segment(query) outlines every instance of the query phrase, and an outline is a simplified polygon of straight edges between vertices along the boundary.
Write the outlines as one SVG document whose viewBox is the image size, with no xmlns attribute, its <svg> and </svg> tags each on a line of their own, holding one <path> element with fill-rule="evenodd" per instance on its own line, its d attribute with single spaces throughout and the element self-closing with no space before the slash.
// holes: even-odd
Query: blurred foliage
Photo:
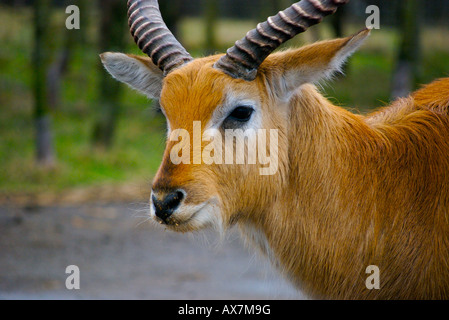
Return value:
<svg viewBox="0 0 449 320">
<path fill-rule="evenodd" d="M 90 38 L 86 46 L 74 48 L 68 72 L 62 83 L 62 102 L 56 110 L 52 110 L 55 142 L 58 164 L 52 171 L 38 169 L 34 162 L 34 138 L 33 105 L 31 88 L 32 82 L 31 49 L 29 44 L 32 39 L 31 10 L 27 9 L 13 10 L 9 8 L 0 8 L 0 23 L 13 27 L 11 32 L 0 32 L 0 40 L 3 44 L 0 48 L 0 104 L 1 108 L 0 125 L 0 192 L 35 191 L 48 191 L 85 185 L 109 183 L 119 183 L 124 181 L 144 179 L 149 181 L 157 168 L 165 145 L 165 119 L 151 108 L 151 101 L 125 87 L 121 103 L 122 107 L 114 146 L 107 152 L 94 149 L 90 144 L 96 111 L 99 105 L 97 88 L 101 77 L 110 76 L 99 68 L 99 60 L 94 37 Z M 64 25 L 64 15 L 62 10 L 56 12 L 55 25 Z M 52 45 L 57 46 L 63 41 L 62 34 L 55 32 Z M 92 25 L 88 34 L 95 35 L 97 30 Z M 59 30 L 63 33 L 64 28 L 52 26 L 53 30 Z"/>
<path fill-rule="evenodd" d="M 33 37 L 31 11 L 27 6 L 15 8 L 0 6 L 0 117 L 0 193 L 15 192 L 34 192 L 108 183 L 117 184 L 128 181 L 150 180 L 158 168 L 165 145 L 165 119 L 151 107 L 152 102 L 123 85 L 119 118 L 115 143 L 109 151 L 95 150 L 90 143 L 97 110 L 101 104 L 97 93 L 101 77 L 110 76 L 99 68 L 98 29 L 99 14 L 97 10 L 91 10 L 82 46 L 74 46 L 66 75 L 63 79 L 61 104 L 52 112 L 55 143 L 58 164 L 51 172 L 40 170 L 34 164 L 34 128 L 33 119 L 31 45 Z M 353 111 L 365 113 L 388 103 L 391 89 L 391 80 L 399 38 L 394 27 L 384 27 L 380 30 L 374 30 L 371 37 L 360 51 L 352 57 L 346 70 L 346 76 L 337 76 L 335 80 L 322 85 L 322 89 L 334 103 L 351 107 Z M 447 76 L 449 72 L 449 32 L 446 27 L 428 26 L 423 30 L 422 39 L 422 84 L 439 77 Z M 181 41 L 195 57 L 204 54 L 205 33 L 204 20 L 199 17 L 185 17 L 178 22 L 178 33 Z M 217 20 L 216 29 L 217 51 L 223 51 L 255 26 L 256 20 L 227 18 Z M 55 48 L 61 47 L 68 32 L 64 26 L 66 16 L 61 8 L 56 8 L 53 13 L 51 46 Z M 326 23 L 317 27 L 321 39 L 334 37 L 331 27 Z M 304 33 L 287 44 L 297 46 L 310 42 L 310 35 Z M 351 34 L 362 28 L 363 23 L 345 23 L 344 34 Z M 126 44 L 127 52 L 141 54 L 129 35 Z"/>
</svg>

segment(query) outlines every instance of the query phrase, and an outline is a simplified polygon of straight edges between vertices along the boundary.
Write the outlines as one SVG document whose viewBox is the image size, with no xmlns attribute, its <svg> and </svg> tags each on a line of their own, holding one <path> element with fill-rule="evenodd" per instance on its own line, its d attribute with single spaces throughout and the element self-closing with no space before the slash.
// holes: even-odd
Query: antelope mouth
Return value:
<svg viewBox="0 0 449 320">
<path fill-rule="evenodd" d="M 186 218 L 182 217 L 179 217 L 175 214 L 165 219 L 165 220 L 160 218 L 155 215 L 154 214 L 154 219 L 160 224 L 172 227 L 178 227 L 184 225 L 188 225 L 195 217 L 199 211 L 197 211 L 190 215 L 192 216 Z"/>
<path fill-rule="evenodd" d="M 162 219 L 156 216 L 152 205 L 151 208 L 150 216 L 158 223 L 165 226 L 174 231 L 183 232 L 194 231 L 215 225 L 217 221 L 217 217 L 219 216 L 219 211 L 216 205 L 216 202 L 213 198 L 197 205 L 182 204 L 170 216 L 165 219 Z"/>
</svg>

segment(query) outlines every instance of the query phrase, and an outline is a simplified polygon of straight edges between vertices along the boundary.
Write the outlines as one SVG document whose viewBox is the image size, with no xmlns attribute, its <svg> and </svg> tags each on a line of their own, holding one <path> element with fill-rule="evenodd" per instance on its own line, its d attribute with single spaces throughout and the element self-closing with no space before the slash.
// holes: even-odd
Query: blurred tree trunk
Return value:
<svg viewBox="0 0 449 320">
<path fill-rule="evenodd" d="M 99 68 L 102 68 L 99 89 L 99 108 L 98 117 L 94 126 L 92 141 L 95 146 L 101 149 L 106 149 L 111 147 L 118 117 L 120 109 L 121 84 L 103 71 L 103 67 L 99 63 Z M 111 51 L 124 51 L 125 40 L 124 36 L 127 29 L 126 6 L 126 1 L 118 0 L 100 0 L 99 2 L 101 15 L 99 32 L 100 52 Z"/>
<path fill-rule="evenodd" d="M 286 8 L 291 5 L 294 1 L 284 0 L 267 0 L 265 1 L 261 1 L 259 15 L 260 15 L 259 20 L 261 22 L 266 20 L 269 16 L 273 16 L 277 14 L 280 11 Z"/>
<path fill-rule="evenodd" d="M 399 11 L 400 15 L 400 21 L 399 32 L 401 37 L 400 42 L 395 69 L 393 76 L 392 93 L 392 98 L 403 97 L 408 95 L 413 90 L 417 83 L 419 77 L 420 49 L 420 28 L 421 1 L 417 0 L 408 0 L 406 1 L 401 1 Z"/>
<path fill-rule="evenodd" d="M 333 30 L 335 37 L 339 38 L 344 37 L 344 23 L 347 7 L 345 6 L 341 6 L 334 14 L 329 17 L 329 21 Z"/>
<path fill-rule="evenodd" d="M 329 21 L 332 29 L 336 38 L 341 38 L 345 36 L 344 31 L 344 24 L 347 8 L 346 6 L 341 6 L 334 14 L 330 16 L 328 21 Z M 345 75 L 349 73 L 349 63 L 345 63 L 341 68 L 341 74 Z M 319 34 L 316 35 L 319 37 Z M 319 39 L 318 37 L 317 42 Z"/>
<path fill-rule="evenodd" d="M 34 13 L 34 41 L 33 64 L 33 80 L 35 107 L 34 116 L 36 131 L 36 159 L 38 164 L 44 167 L 52 167 L 55 163 L 55 159 L 53 145 L 53 139 L 51 127 L 51 119 L 50 110 L 47 97 L 48 93 L 47 82 L 47 70 L 49 62 L 49 34 L 50 4 L 50 0 L 35 0 L 33 5 Z"/>
<path fill-rule="evenodd" d="M 49 67 L 47 74 L 48 96 L 48 101 L 50 108 L 54 110 L 60 105 L 61 95 L 61 86 L 62 80 L 68 69 L 74 51 L 78 48 L 83 48 L 87 44 L 86 33 L 88 25 L 88 17 L 87 13 L 90 6 L 89 0 L 78 0 L 77 4 L 80 10 L 82 18 L 80 18 L 80 29 L 74 29 L 70 30 L 64 27 L 64 39 L 63 46 L 57 50 L 55 58 Z M 72 0 L 66 0 L 64 5 L 67 6 L 71 4 Z"/>
<path fill-rule="evenodd" d="M 159 5 L 161 13 L 165 23 L 169 29 L 178 40 L 179 37 L 179 31 L 178 24 L 180 20 L 181 16 L 181 11 L 180 0 L 172 0 L 168 1 L 159 1 Z"/>
<path fill-rule="evenodd" d="M 206 54 L 213 54 L 217 50 L 216 33 L 216 25 L 218 14 L 218 0 L 205 0 L 205 11 L 204 15 L 205 23 L 205 48 Z"/>
<path fill-rule="evenodd" d="M 90 21 L 89 16 L 89 12 L 91 12 L 92 8 L 92 1 L 86 0 L 79 0 L 76 2 L 80 10 L 80 29 L 78 30 L 72 30 L 74 31 L 76 43 L 81 47 L 85 46 L 87 43 L 87 34 L 89 22 Z M 69 5 L 74 2 L 71 0 L 66 0 L 68 6 Z"/>
<path fill-rule="evenodd" d="M 53 61 L 49 66 L 46 79 L 47 83 L 48 93 L 47 95 L 49 108 L 53 110 L 57 109 L 60 104 L 61 98 L 61 87 L 62 79 L 67 70 L 69 62 L 70 56 L 70 51 L 65 45 L 58 53 Z"/>
</svg>

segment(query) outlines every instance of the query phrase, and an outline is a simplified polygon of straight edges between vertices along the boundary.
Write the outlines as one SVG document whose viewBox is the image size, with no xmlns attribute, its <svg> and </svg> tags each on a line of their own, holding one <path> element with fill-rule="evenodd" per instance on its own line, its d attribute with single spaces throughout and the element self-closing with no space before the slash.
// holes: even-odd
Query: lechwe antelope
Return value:
<svg viewBox="0 0 449 320">
<path fill-rule="evenodd" d="M 303 0 L 272 17 L 252 30 L 225 54 L 193 59 L 168 30 L 163 21 L 156 0 L 129 0 L 128 5 L 130 30 L 138 45 L 150 58 L 118 53 L 103 53 L 101 57 L 106 69 L 116 78 L 154 99 L 159 99 L 168 124 L 169 137 L 177 128 L 189 133 L 183 145 L 193 144 L 193 122 L 201 123 L 201 132 L 210 138 L 200 142 L 200 152 L 228 129 L 273 129 L 278 133 L 278 170 L 272 175 L 260 175 L 261 162 L 250 164 L 205 163 L 195 149 L 188 149 L 187 158 L 195 158 L 200 161 L 173 163 L 170 150 L 180 142 L 169 138 L 163 160 L 152 185 L 151 216 L 174 231 L 186 232 L 214 226 L 222 230 L 237 224 L 248 241 L 257 247 L 296 285 L 312 297 L 348 299 L 426 299 L 449 298 L 449 79 L 440 79 L 368 116 L 356 115 L 332 104 L 319 93 L 313 84 L 332 75 L 369 35 L 369 29 L 350 37 L 320 42 L 297 49 L 270 54 L 281 44 L 333 12 L 348 0 Z M 368 290 L 366 268 L 371 265 L 379 266 L 381 288 Z"/>
</svg>

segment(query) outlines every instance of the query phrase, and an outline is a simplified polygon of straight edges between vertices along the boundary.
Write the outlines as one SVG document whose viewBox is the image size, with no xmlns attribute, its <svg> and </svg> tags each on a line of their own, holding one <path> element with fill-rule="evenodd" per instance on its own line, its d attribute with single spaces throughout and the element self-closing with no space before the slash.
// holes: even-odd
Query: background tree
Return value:
<svg viewBox="0 0 449 320">
<path fill-rule="evenodd" d="M 205 54 L 213 54 L 217 50 L 216 33 L 216 24 L 218 17 L 218 0 L 205 0 L 204 8 L 205 8 L 204 16 L 205 24 Z"/>
<path fill-rule="evenodd" d="M 268 18 L 267 17 L 275 15 L 278 12 L 284 9 L 293 3 L 293 1 L 283 0 L 265 0 L 267 1 L 262 1 L 260 2 L 259 19 L 260 21 L 264 21 Z"/>
<path fill-rule="evenodd" d="M 48 101 L 47 72 L 50 58 L 49 37 L 50 6 L 50 0 L 35 0 L 33 5 L 34 13 L 34 40 L 33 65 L 33 80 L 34 102 L 34 115 L 36 130 L 36 155 L 37 163 L 42 166 L 47 167 L 53 166 L 55 162 L 51 124 L 51 118 L 50 109 Z"/>
<path fill-rule="evenodd" d="M 331 26 L 333 30 L 335 37 L 340 38 L 345 36 L 344 31 L 344 22 L 347 9 L 347 8 L 348 7 L 342 6 L 332 15 L 328 19 Z"/>
<path fill-rule="evenodd" d="M 97 119 L 94 125 L 93 136 L 93 144 L 97 147 L 103 149 L 109 148 L 112 144 L 116 125 L 120 109 L 120 100 L 122 84 L 105 73 L 99 61 L 98 66 L 103 74 L 100 78 L 99 91 L 99 111 Z M 126 1 L 118 0 L 102 0 L 98 2 L 101 16 L 99 32 L 100 52 L 111 51 L 123 52 L 125 44 L 125 35 L 127 31 L 127 21 L 125 13 L 126 11 Z"/>
<path fill-rule="evenodd" d="M 414 88 L 419 80 L 420 66 L 420 21 L 422 1 L 416 0 L 399 1 L 399 12 L 400 22 L 399 27 L 400 41 L 398 49 L 397 58 L 395 69 L 393 76 L 392 91 L 392 98 L 403 97 L 408 95 Z"/>
<path fill-rule="evenodd" d="M 181 9 L 181 5 L 180 0 L 171 0 L 169 1 L 159 1 L 159 5 L 161 13 L 165 22 L 167 26 L 176 38 L 179 38 L 179 22 L 182 15 Z"/>
<path fill-rule="evenodd" d="M 61 95 L 61 86 L 63 78 L 68 70 L 73 53 L 78 48 L 82 48 L 87 46 L 86 33 L 88 26 L 88 14 L 91 3 L 87 0 L 78 0 L 77 5 L 80 11 L 84 15 L 80 19 L 80 29 L 71 29 L 63 28 L 63 41 L 61 46 L 54 51 L 56 51 L 55 56 L 50 65 L 47 74 L 48 97 L 50 108 L 54 110 L 60 105 Z M 70 0 L 64 0 L 64 7 L 68 6 L 73 2 Z"/>
</svg>

